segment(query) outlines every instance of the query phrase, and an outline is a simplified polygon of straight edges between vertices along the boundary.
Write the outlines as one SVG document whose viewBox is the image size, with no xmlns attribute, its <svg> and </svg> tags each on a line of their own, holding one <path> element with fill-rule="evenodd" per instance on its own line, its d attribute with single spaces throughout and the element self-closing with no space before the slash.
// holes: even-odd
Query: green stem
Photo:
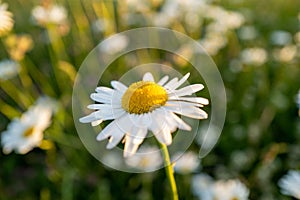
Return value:
<svg viewBox="0 0 300 200">
<path fill-rule="evenodd" d="M 174 177 L 174 173 L 172 164 L 171 163 L 169 154 L 167 146 L 165 144 L 159 143 L 161 147 L 164 159 L 164 162 L 166 166 L 165 170 L 166 170 L 167 177 L 169 181 L 170 184 L 173 197 L 173 200 L 178 200 L 178 196 L 176 182 Z"/>
</svg>

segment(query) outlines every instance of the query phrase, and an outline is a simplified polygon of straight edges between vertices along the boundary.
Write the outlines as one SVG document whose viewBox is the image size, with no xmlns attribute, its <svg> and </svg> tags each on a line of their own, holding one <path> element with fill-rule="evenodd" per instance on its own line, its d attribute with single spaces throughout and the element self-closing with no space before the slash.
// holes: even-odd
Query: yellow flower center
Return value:
<svg viewBox="0 0 300 200">
<path fill-rule="evenodd" d="M 130 85 L 126 92 L 124 94 L 122 98 L 122 106 L 127 112 L 137 114 L 141 114 L 153 111 L 154 109 L 159 107 L 165 104 L 168 98 L 166 90 L 161 86 L 153 82 L 147 81 L 140 81 Z"/>
<path fill-rule="evenodd" d="M 24 137 L 28 137 L 32 135 L 34 131 L 34 127 L 29 127 L 23 134 Z"/>
</svg>

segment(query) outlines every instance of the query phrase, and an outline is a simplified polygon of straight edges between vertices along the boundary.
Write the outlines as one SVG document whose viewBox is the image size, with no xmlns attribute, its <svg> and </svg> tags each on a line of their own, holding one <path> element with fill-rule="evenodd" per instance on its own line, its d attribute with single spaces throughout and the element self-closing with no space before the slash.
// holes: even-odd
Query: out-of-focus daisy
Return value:
<svg viewBox="0 0 300 200">
<path fill-rule="evenodd" d="M 256 47 L 257 48 L 250 48 L 244 49 L 241 53 L 241 61 L 245 64 L 257 66 L 259 66 L 263 64 L 267 61 L 267 53 L 265 49 Z"/>
<path fill-rule="evenodd" d="M 100 47 L 101 50 L 108 54 L 112 54 L 111 55 L 120 51 L 126 48 L 129 42 L 128 38 L 126 36 L 122 35 L 115 35 L 115 36 L 108 40 L 103 42 Z"/>
<path fill-rule="evenodd" d="M 7 80 L 17 75 L 20 70 L 20 66 L 19 63 L 16 62 L 11 60 L 4 60 L 0 62 L 0 80 Z"/>
<path fill-rule="evenodd" d="M 3 147 L 3 151 L 6 155 L 14 150 L 17 153 L 21 154 L 25 154 L 34 148 L 40 145 L 42 141 L 43 137 L 43 132 L 50 124 L 53 108 L 52 106 L 48 106 L 47 102 L 53 101 L 44 97 L 41 99 L 39 99 L 35 105 L 29 108 L 29 110 L 23 114 L 20 118 L 16 118 L 12 120 L 12 121 L 8 126 L 7 130 L 1 134 L 1 143 Z"/>
<path fill-rule="evenodd" d="M 25 34 L 17 35 L 12 34 L 5 38 L 5 43 L 9 53 L 12 59 L 17 60 L 19 60 L 18 61 L 23 59 L 26 52 L 32 49 L 33 45 L 33 41 L 30 35 Z"/>
<path fill-rule="evenodd" d="M 134 155 L 125 159 L 126 164 L 131 167 L 138 169 L 144 170 L 146 171 L 150 171 L 154 170 L 158 168 L 162 165 L 163 161 L 160 151 L 158 148 L 149 146 L 143 146 L 138 150 L 137 154 Z"/>
<path fill-rule="evenodd" d="M 222 34 L 216 32 L 212 32 L 208 34 L 208 36 L 203 39 L 199 41 L 200 43 L 210 56 L 211 55 L 216 55 L 219 51 L 221 49 L 226 46 L 227 42 L 227 38 Z"/>
<path fill-rule="evenodd" d="M 13 27 L 14 24 L 13 15 L 11 12 L 7 11 L 8 5 L 5 3 L 1 4 L 1 0 L 0 1 L 0 37 L 4 35 L 10 31 Z"/>
<path fill-rule="evenodd" d="M 191 187 L 192 185 L 192 191 L 194 195 L 198 197 L 198 199 L 203 200 L 213 200 L 213 193 L 212 186 L 214 182 L 212 178 L 209 175 L 205 174 L 197 174 L 192 177 L 192 182 Z"/>
<path fill-rule="evenodd" d="M 258 33 L 255 27 L 253 26 L 244 26 L 240 28 L 238 32 L 239 37 L 243 40 L 252 40 L 256 38 L 258 34 Z"/>
<path fill-rule="evenodd" d="M 296 57 L 297 53 L 297 46 L 295 45 L 287 45 L 282 48 L 278 49 L 274 49 L 273 51 L 273 55 L 274 59 L 280 62 L 289 62 L 291 61 Z"/>
<path fill-rule="evenodd" d="M 271 33 L 270 39 L 272 43 L 272 44 L 277 45 L 286 45 L 290 44 L 292 40 L 292 36 L 291 33 L 290 33 L 286 31 L 280 30 L 276 30 Z"/>
<path fill-rule="evenodd" d="M 214 200 L 248 200 L 249 195 L 249 191 L 247 187 L 242 183 L 238 180 L 231 180 L 223 181 L 225 180 L 221 180 L 216 182 L 215 182 L 213 186 Z"/>
<path fill-rule="evenodd" d="M 281 189 L 282 194 L 283 194 L 295 197 L 295 198 L 300 199 L 300 171 L 292 170 L 291 170 L 279 180 L 278 184 Z"/>
<path fill-rule="evenodd" d="M 194 84 L 178 89 L 189 77 L 189 73 L 179 80 L 177 77 L 168 82 L 169 77 L 165 76 L 156 83 L 151 73 L 146 73 L 141 81 L 133 83 L 128 87 L 118 81 L 111 81 L 113 89 L 106 87 L 96 87 L 96 93 L 91 93 L 91 99 L 99 103 L 90 105 L 87 108 L 97 110 L 87 116 L 81 118 L 79 122 L 86 123 L 92 123 L 93 126 L 98 125 L 103 121 L 108 120 L 114 120 L 105 129 L 101 131 L 97 137 L 99 141 L 109 138 L 107 148 L 110 149 L 116 146 L 122 139 L 125 144 L 124 151 L 124 157 L 132 155 L 136 152 L 139 146 L 143 141 L 147 134 L 148 130 L 152 131 L 157 140 L 161 143 L 169 146 L 172 142 L 172 133 L 178 128 L 184 130 L 191 130 L 191 127 L 175 114 L 177 114 L 197 119 L 204 119 L 208 117 L 207 113 L 199 108 L 208 104 L 208 100 L 204 98 L 198 97 L 187 96 L 199 91 L 205 87 L 201 84 Z"/>
<path fill-rule="evenodd" d="M 43 26 L 47 24 L 54 24 L 58 25 L 65 24 L 67 20 L 67 13 L 66 9 L 62 6 L 58 5 L 50 5 L 48 6 L 37 6 L 33 8 L 32 12 L 32 16 L 35 22 L 40 25 Z"/>
<path fill-rule="evenodd" d="M 175 172 L 183 174 L 186 174 L 191 173 L 196 171 L 200 164 L 200 160 L 198 156 L 199 155 L 192 151 L 188 151 L 190 152 L 181 153 L 183 152 L 176 153 L 174 156 L 174 168 Z"/>
</svg>

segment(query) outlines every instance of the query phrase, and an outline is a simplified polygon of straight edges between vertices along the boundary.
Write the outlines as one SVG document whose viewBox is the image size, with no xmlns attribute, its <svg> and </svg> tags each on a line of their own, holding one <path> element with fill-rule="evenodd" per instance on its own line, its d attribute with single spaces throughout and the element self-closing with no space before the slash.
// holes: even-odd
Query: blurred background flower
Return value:
<svg viewBox="0 0 300 200">
<path fill-rule="evenodd" d="M 0 37 L 6 34 L 10 31 L 12 30 L 14 24 L 13 15 L 10 11 L 7 10 L 8 6 L 6 3 L 2 3 L 0 0 L 0 22 L 1 20 L 0 29 Z"/>
</svg>

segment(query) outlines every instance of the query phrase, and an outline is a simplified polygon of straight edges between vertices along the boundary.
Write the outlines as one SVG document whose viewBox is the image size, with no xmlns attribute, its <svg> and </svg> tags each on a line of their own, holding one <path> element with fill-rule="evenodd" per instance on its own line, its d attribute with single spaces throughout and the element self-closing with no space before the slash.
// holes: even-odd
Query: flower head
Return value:
<svg viewBox="0 0 300 200">
<path fill-rule="evenodd" d="M 7 4 L 1 4 L 1 0 L 0 1 L 0 37 L 4 35 L 10 31 L 13 28 L 14 22 L 13 18 L 12 20 L 13 14 L 11 12 L 7 11 Z"/>
<path fill-rule="evenodd" d="M 67 19 L 67 13 L 66 9 L 62 6 L 56 5 L 49 5 L 47 6 L 35 6 L 37 7 L 33 8 L 32 13 L 33 18 L 37 24 L 43 26 L 47 24 L 53 24 L 60 25 L 66 23 Z"/>
<path fill-rule="evenodd" d="M 93 126 L 98 125 L 106 120 L 115 120 L 102 130 L 96 138 L 100 141 L 109 138 L 107 148 L 110 149 L 116 146 L 122 139 L 125 144 L 124 151 L 124 157 L 132 155 L 136 152 L 139 146 L 143 141 L 149 129 L 159 142 L 168 145 L 172 144 L 172 138 L 171 133 L 178 128 L 184 130 L 191 130 L 191 127 L 175 114 L 177 114 L 197 119 L 204 119 L 208 117 L 207 113 L 199 108 L 208 104 L 208 100 L 200 97 L 185 97 L 205 88 L 202 84 L 197 84 L 191 85 L 178 89 L 188 78 L 190 74 L 186 74 L 182 79 L 174 78 L 168 82 L 169 77 L 166 76 L 156 83 L 151 73 L 146 73 L 141 81 L 132 84 L 128 87 L 118 81 L 111 81 L 113 89 L 106 87 L 96 87 L 96 93 L 91 93 L 91 99 L 99 103 L 89 105 L 88 108 L 96 110 L 89 115 L 81 118 L 79 122 L 86 123 L 92 123 Z"/>
<path fill-rule="evenodd" d="M 29 108 L 29 110 L 22 115 L 21 118 L 16 118 L 8 125 L 8 129 L 1 134 L 1 141 L 3 148 L 3 152 L 6 154 L 10 153 L 13 149 L 17 153 L 21 154 L 25 154 L 31 150 L 35 147 L 40 145 L 42 141 L 43 137 L 43 132 L 50 124 L 51 116 L 53 111 L 52 103 L 53 100 L 47 98 L 47 102 L 46 101 L 45 97 L 39 99 L 35 105 Z M 52 105 L 44 104 L 48 102 Z"/>
<path fill-rule="evenodd" d="M 235 179 L 231 180 L 226 180 L 228 181 L 221 180 L 214 183 L 213 190 L 214 196 L 214 200 L 248 200 L 249 195 L 249 191 L 247 187 L 242 183 L 238 180 L 233 180 Z"/>
<path fill-rule="evenodd" d="M 249 196 L 249 191 L 247 187 L 237 179 L 233 179 L 225 181 L 226 180 L 220 180 L 215 182 L 211 177 L 205 174 L 198 174 L 193 177 L 192 182 L 192 189 L 194 194 L 201 199 L 210 200 L 248 200 Z"/>
<path fill-rule="evenodd" d="M 174 167 L 175 172 L 183 174 L 186 174 L 191 173 L 196 171 L 200 164 L 200 160 L 198 156 L 195 152 L 191 151 L 190 151 L 183 154 L 182 153 L 178 153 L 174 155 L 175 164 Z"/>
<path fill-rule="evenodd" d="M 199 198 L 200 199 L 209 200 L 213 200 L 213 190 L 212 186 L 214 182 L 212 177 L 208 176 L 210 175 L 205 174 L 201 173 L 203 174 L 198 174 L 193 176 L 191 186 L 193 194 Z"/>
<path fill-rule="evenodd" d="M 128 166 L 139 169 L 149 171 L 151 171 L 158 168 L 163 162 L 163 161 L 162 157 L 158 148 L 149 146 L 142 146 L 138 151 L 139 154 L 136 154 L 130 157 L 126 158 L 126 160 L 125 161 Z"/>
<path fill-rule="evenodd" d="M 292 196 L 298 199 L 300 199 L 300 187 L 299 189 L 300 183 L 300 171 L 292 170 L 291 170 L 279 180 L 278 184 L 281 189 L 281 192 L 286 195 Z"/>
<path fill-rule="evenodd" d="M 241 53 L 241 61 L 245 64 L 249 65 L 260 66 L 262 65 L 267 61 L 268 57 L 267 53 L 265 49 L 256 47 L 257 48 L 250 48 L 244 49 Z"/>
<path fill-rule="evenodd" d="M 0 62 L 0 80 L 7 80 L 17 75 L 20 70 L 20 66 L 19 63 L 16 62 L 11 60 L 5 60 Z"/>
</svg>

